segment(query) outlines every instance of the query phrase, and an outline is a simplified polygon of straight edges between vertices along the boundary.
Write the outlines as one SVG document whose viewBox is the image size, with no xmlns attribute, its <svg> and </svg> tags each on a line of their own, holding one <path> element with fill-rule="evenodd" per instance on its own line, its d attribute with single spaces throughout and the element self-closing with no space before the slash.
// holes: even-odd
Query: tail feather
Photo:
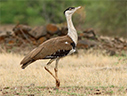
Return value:
<svg viewBox="0 0 127 96">
<path fill-rule="evenodd" d="M 21 68 L 24 69 L 30 64 L 36 60 L 31 60 L 27 62 L 22 64 L 22 62 L 21 65 L 22 65 Z"/>
<path fill-rule="evenodd" d="M 42 49 L 43 48 L 39 47 L 34 49 L 29 53 L 27 54 L 21 62 L 20 65 L 22 65 L 21 68 L 24 69 L 30 64 L 39 58 L 36 57 L 37 55 Z"/>
</svg>

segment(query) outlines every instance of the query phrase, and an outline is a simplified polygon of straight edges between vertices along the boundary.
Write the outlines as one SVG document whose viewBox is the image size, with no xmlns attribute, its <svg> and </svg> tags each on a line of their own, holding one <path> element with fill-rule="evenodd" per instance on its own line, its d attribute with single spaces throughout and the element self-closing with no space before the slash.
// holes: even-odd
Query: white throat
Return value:
<svg viewBox="0 0 127 96">
<path fill-rule="evenodd" d="M 68 34 L 67 35 L 73 40 L 76 45 L 77 45 L 77 43 L 78 37 L 77 32 L 72 22 L 72 15 L 66 15 L 67 22 L 68 30 Z"/>
</svg>

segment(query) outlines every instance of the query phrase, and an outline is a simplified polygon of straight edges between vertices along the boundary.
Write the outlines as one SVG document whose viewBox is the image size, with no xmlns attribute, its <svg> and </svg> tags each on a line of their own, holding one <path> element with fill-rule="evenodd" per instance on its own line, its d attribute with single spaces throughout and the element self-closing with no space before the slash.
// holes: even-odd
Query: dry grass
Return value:
<svg viewBox="0 0 127 96">
<path fill-rule="evenodd" d="M 119 57 L 115 56 L 111 57 L 106 55 L 105 56 L 101 54 L 84 53 L 83 51 L 80 51 L 78 57 L 77 55 L 69 56 L 66 57 L 61 59 L 59 63 L 59 76 L 61 83 L 61 87 L 74 86 L 84 87 L 97 86 L 105 86 L 105 87 L 109 86 L 126 87 L 127 85 L 127 57 Z M 7 53 L 1 53 L 0 56 L 0 87 L 3 88 L 9 86 L 9 87 L 20 86 L 28 86 L 33 85 L 37 86 L 54 87 L 55 85 L 55 80 L 45 71 L 43 67 L 48 61 L 49 60 L 40 60 L 28 66 L 26 69 L 22 70 L 20 67 L 20 62 L 24 56 L 23 55 Z M 53 71 L 54 65 L 54 61 L 53 64 L 48 67 Z"/>
</svg>

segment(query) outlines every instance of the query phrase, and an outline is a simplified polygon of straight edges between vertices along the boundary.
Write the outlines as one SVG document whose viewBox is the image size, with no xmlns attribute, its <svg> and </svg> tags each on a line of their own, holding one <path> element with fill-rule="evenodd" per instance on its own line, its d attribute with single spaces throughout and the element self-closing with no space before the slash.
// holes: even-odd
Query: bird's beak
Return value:
<svg viewBox="0 0 127 96">
<path fill-rule="evenodd" d="M 77 10 L 83 7 L 80 6 L 75 8 Z"/>
</svg>

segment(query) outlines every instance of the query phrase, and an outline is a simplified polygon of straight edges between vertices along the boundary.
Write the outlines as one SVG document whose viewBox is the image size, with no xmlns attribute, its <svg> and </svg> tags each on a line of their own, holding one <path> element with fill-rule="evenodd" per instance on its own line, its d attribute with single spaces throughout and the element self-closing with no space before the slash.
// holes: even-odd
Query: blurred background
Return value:
<svg viewBox="0 0 127 96">
<path fill-rule="evenodd" d="M 76 14 L 73 17 L 74 24 L 79 32 L 83 31 L 88 28 L 93 28 L 96 32 L 97 34 L 111 36 L 115 36 L 127 38 L 127 2 L 125 1 L 119 1 L 111 0 L 113 1 L 107 0 L 62 0 L 0 0 L 0 25 L 17 24 L 17 23 L 24 24 L 31 26 L 45 25 L 51 23 L 57 24 L 61 24 L 66 22 L 65 15 L 64 17 L 63 11 L 67 8 L 71 6 L 82 6 L 83 8 Z"/>
</svg>

